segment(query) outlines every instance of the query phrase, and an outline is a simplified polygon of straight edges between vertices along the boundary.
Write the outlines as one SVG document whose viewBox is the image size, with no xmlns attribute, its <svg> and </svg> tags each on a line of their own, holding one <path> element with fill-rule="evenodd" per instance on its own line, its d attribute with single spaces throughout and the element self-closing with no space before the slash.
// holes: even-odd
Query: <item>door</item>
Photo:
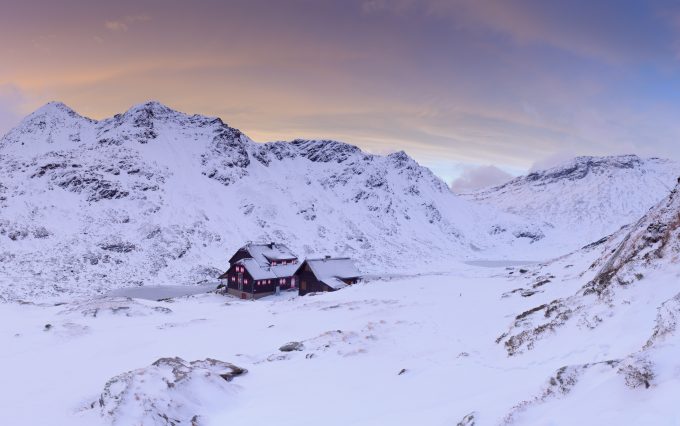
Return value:
<svg viewBox="0 0 680 426">
<path fill-rule="evenodd" d="M 241 273 L 239 273 L 237 278 L 238 288 L 241 292 L 243 289 L 243 274 Z"/>
</svg>

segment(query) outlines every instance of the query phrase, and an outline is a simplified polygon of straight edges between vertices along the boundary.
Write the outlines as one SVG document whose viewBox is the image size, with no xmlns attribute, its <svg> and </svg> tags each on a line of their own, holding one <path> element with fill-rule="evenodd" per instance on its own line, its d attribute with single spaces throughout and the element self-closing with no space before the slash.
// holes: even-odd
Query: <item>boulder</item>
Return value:
<svg viewBox="0 0 680 426">
<path fill-rule="evenodd" d="M 293 341 L 286 344 L 280 347 L 279 350 L 283 352 L 301 351 L 304 349 L 304 345 L 300 342 Z"/>
<path fill-rule="evenodd" d="M 229 382 L 234 378 L 248 371 L 230 363 L 208 358 L 209 359 L 188 362 L 178 357 L 162 358 L 147 367 L 127 372 L 114 377 L 107 382 L 99 399 L 101 415 L 113 425 L 127 425 L 136 424 L 166 426 L 188 425 L 195 426 L 203 424 L 207 413 L 217 409 L 223 409 L 237 389 Z"/>
</svg>

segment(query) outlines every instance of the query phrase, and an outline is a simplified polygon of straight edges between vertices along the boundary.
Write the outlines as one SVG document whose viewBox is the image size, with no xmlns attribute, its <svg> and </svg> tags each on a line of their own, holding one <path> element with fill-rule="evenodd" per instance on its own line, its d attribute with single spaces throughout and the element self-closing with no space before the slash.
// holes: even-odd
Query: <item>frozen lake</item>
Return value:
<svg viewBox="0 0 680 426">
<path fill-rule="evenodd" d="M 531 265 L 540 263 L 539 261 L 523 260 L 476 260 L 472 261 L 467 261 L 463 263 L 473 266 L 488 267 L 492 268 L 499 267 L 505 267 L 520 266 Z"/>
<path fill-rule="evenodd" d="M 157 300 L 180 297 L 204 293 L 216 290 L 218 284 L 205 284 L 203 285 L 194 285 L 188 286 L 176 285 L 154 286 L 144 286 L 123 288 L 111 291 L 107 296 L 118 297 L 127 297 L 150 300 Z"/>
</svg>

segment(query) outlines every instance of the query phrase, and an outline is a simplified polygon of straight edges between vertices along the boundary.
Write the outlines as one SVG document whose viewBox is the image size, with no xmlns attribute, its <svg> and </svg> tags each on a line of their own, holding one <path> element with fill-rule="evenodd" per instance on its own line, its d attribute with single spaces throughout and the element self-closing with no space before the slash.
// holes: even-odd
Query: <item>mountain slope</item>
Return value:
<svg viewBox="0 0 680 426">
<path fill-rule="evenodd" d="M 578 423 L 602 417 L 603 407 L 588 401 L 604 403 L 598 395 L 625 395 L 625 387 L 636 389 L 638 396 L 631 396 L 626 412 L 645 412 L 641 399 L 656 399 L 658 403 L 656 420 L 645 420 L 652 423 L 667 421 L 669 413 L 673 410 L 670 396 L 678 391 L 674 386 L 680 366 L 677 360 L 677 352 L 680 347 L 680 335 L 677 330 L 680 317 L 680 289 L 677 284 L 680 277 L 680 182 L 671 192 L 638 220 L 606 238 L 553 262 L 539 266 L 518 280 L 528 286 L 521 291 L 529 300 L 526 310 L 516 315 L 508 330 L 497 338 L 510 357 L 537 358 L 561 356 L 554 347 L 564 347 L 564 342 L 569 342 L 570 355 L 576 354 L 581 363 L 563 366 L 549 381 L 549 385 L 534 398 L 519 403 L 506 419 L 508 424 L 521 420 L 527 424 L 544 423 L 554 412 L 561 412 L 571 406 L 579 406 Z M 605 408 L 607 418 L 614 423 L 627 423 L 630 417 L 620 414 L 621 406 Z M 653 395 L 639 395 L 646 390 Z"/>
<path fill-rule="evenodd" d="M 355 257 L 367 271 L 403 270 L 417 264 L 439 263 L 503 244 L 527 244 L 542 237 L 542 231 L 513 217 L 485 211 L 453 195 L 442 181 L 402 152 L 381 156 L 366 154 L 357 147 L 334 141 L 297 141 L 259 144 L 217 118 L 182 114 L 156 102 L 148 102 L 101 122 L 81 117 L 63 104 L 51 103 L 36 111 L 0 140 L 0 282 L 0 295 L 10 299 L 66 292 L 99 293 L 115 287 L 150 284 L 190 284 L 215 277 L 224 268 L 231 252 L 248 240 L 282 241 L 302 256 L 330 253 Z"/>
<path fill-rule="evenodd" d="M 621 227 L 637 219 L 666 195 L 680 174 L 680 163 L 656 158 L 642 158 L 632 155 L 605 157 L 579 157 L 561 166 L 528 174 L 514 179 L 502 185 L 477 192 L 463 195 L 464 198 L 522 216 L 536 222 L 547 222 L 555 226 L 565 243 L 573 249 L 615 232 Z"/>
</svg>

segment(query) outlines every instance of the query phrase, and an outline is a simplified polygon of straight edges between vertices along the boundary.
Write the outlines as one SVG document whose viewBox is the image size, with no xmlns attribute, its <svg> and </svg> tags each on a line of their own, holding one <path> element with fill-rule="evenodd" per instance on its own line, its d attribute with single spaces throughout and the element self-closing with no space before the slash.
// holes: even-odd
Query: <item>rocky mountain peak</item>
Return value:
<svg viewBox="0 0 680 426">
<path fill-rule="evenodd" d="M 55 142 L 64 141 L 80 142 L 80 132 L 89 126 L 95 125 L 97 121 L 81 116 L 62 102 L 49 102 L 36 110 L 25 118 L 15 127 L 0 139 L 0 149 L 12 146 L 28 146 L 34 149 L 41 149 L 40 147 L 53 147 Z"/>
<path fill-rule="evenodd" d="M 606 156 L 602 157 L 584 156 L 577 157 L 565 164 L 545 170 L 531 173 L 524 178 L 529 181 L 542 181 L 551 182 L 562 179 L 573 180 L 583 179 L 591 173 L 606 173 L 614 169 L 633 169 L 641 167 L 645 161 L 636 155 L 620 155 L 618 156 Z"/>
<path fill-rule="evenodd" d="M 39 115 L 66 114 L 70 116 L 77 116 L 78 114 L 71 108 L 62 102 L 56 101 L 50 101 L 44 105 L 33 112 L 30 116 Z"/>
<path fill-rule="evenodd" d="M 122 115 L 126 117 L 135 117 L 133 118 L 141 117 L 162 119 L 167 118 L 187 115 L 175 110 L 157 101 L 152 100 L 144 103 L 133 106 Z"/>
<path fill-rule="evenodd" d="M 566 240 L 573 239 L 573 249 L 577 249 L 604 236 L 614 233 L 623 226 L 635 221 L 645 214 L 649 208 L 667 196 L 680 174 L 680 163 L 658 158 L 643 158 L 636 155 L 621 155 L 601 157 L 578 157 L 560 166 L 538 171 L 519 177 L 499 186 L 464 195 L 464 197 L 523 216 L 536 222 L 547 222 L 564 232 Z"/>
</svg>

